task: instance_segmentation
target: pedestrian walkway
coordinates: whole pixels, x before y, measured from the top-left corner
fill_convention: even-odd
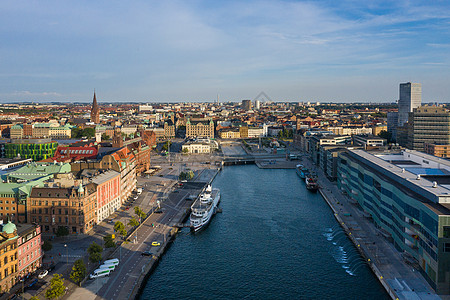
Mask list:
[[[303,162],[306,166],[318,174],[321,189],[321,193],[330,206],[333,210],[337,219],[341,222],[342,227],[346,230],[350,238],[366,257],[369,265],[383,286],[393,299],[423,299],[421,300],[441,299],[434,291],[421,274],[412,266],[407,264],[403,259],[401,253],[394,248],[393,244],[386,240],[383,235],[357,205],[353,203],[340,192],[336,184],[329,181],[326,177],[322,170],[313,165],[309,159],[305,158]]]

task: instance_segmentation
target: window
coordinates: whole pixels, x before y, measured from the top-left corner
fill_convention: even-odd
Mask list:
[[[444,247],[443,251],[447,253],[449,253],[450,251],[450,243],[444,243],[443,247],[444,245]]]

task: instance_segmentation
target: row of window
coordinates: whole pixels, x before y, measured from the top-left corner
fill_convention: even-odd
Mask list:
[[[93,154],[94,150],[71,150],[63,149],[59,152],[62,154],[69,154],[67,153],[72,154]]]

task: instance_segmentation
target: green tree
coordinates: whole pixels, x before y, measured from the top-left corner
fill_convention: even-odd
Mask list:
[[[124,237],[127,235],[127,232],[123,223],[119,221],[117,221],[114,226],[114,230],[119,234]]]
[[[187,148],[183,148],[185,149],[182,149],[182,153],[185,154],[189,153],[189,150]]]
[[[104,237],[103,237],[105,245],[105,247],[110,248],[115,247],[115,244],[111,234],[109,234]]]
[[[45,251],[50,251],[52,248],[52,243],[50,241],[46,240],[44,240],[44,242],[42,246],[42,249]]]
[[[94,242],[88,247],[87,251],[89,255],[89,259],[93,262],[97,262],[101,261],[102,257],[101,253],[103,250],[103,248],[99,245]]]
[[[83,130],[80,128],[79,128],[76,127],[71,129],[71,134],[72,138],[81,138],[83,135]]]
[[[111,139],[110,136],[105,133],[104,132],[101,136],[101,139],[104,140],[110,140]]]
[[[96,263],[101,261],[102,259],[102,254],[99,252],[95,252],[91,254],[90,253],[89,260],[92,262]]]
[[[97,253],[101,253],[103,250],[103,248],[99,245],[96,243],[94,242],[88,247],[87,252],[90,254]]]
[[[145,220],[146,214],[140,207],[135,207],[135,214],[142,220],[140,220],[141,222],[144,218]]]
[[[85,128],[83,131],[83,136],[88,137],[86,138],[91,138],[95,136],[95,128]]]
[[[139,223],[134,216],[129,220],[128,225],[132,227],[135,227],[139,225]]]
[[[56,234],[56,236],[60,237],[63,236],[69,235],[69,229],[65,226],[58,226]]]
[[[164,151],[168,151],[170,146],[171,146],[172,143],[169,141],[168,141],[162,146],[162,150]]]
[[[383,130],[378,134],[378,136],[387,140],[387,143],[391,143],[392,141],[392,136],[390,132]]]
[[[81,259],[77,259],[79,260],[76,260],[72,268],[72,270],[70,274],[70,277],[73,281],[81,286],[81,282],[86,276],[86,267],[83,260]]]
[[[65,289],[64,282],[61,274],[54,274],[54,275],[50,282],[50,286],[49,289],[47,289],[45,293],[45,297],[48,299],[57,299],[65,294]]]
[[[36,296],[32,296],[29,300],[38,300],[40,299]]]

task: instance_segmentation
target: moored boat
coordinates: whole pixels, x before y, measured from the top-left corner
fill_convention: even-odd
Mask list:
[[[215,188],[214,190],[211,186],[212,185],[208,185],[204,192],[200,194],[200,195],[191,207],[190,222],[191,229],[196,232],[205,227],[210,221],[212,216],[215,212],[220,199],[220,190]]]
[[[306,187],[309,191],[316,192],[318,190],[319,186],[317,181],[317,177],[311,174],[305,178]]]

